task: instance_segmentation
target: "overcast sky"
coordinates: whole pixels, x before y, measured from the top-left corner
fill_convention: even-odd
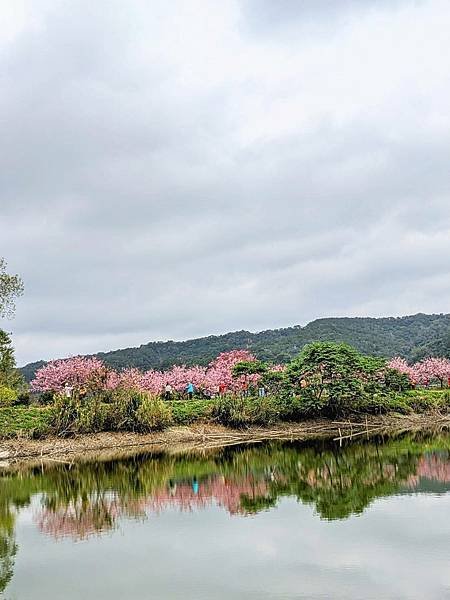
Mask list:
[[[0,256],[6,257],[10,271],[22,274],[26,290],[13,321],[1,321],[0,326],[13,332],[19,363],[131,346],[159,339],[183,339],[240,329],[258,330],[303,323],[322,316],[377,316],[450,311],[450,3],[446,0],[220,0],[2,0],[0,7]]]

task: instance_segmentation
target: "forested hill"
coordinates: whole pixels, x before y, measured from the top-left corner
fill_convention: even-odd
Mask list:
[[[411,360],[416,360],[430,354],[450,356],[450,314],[431,315],[418,314],[413,316],[381,318],[324,318],[313,321],[303,327],[297,326],[254,333],[246,331],[233,332],[218,336],[211,336],[180,342],[151,342],[136,348],[121,349],[96,355],[113,368],[119,369],[130,366],[145,369],[153,368],[164,369],[174,364],[206,364],[221,352],[237,348],[250,349],[258,358],[279,363],[285,362],[297,354],[306,343],[319,340],[342,341],[349,343],[364,353],[386,357],[399,355]],[[22,371],[27,380],[31,380],[36,369],[45,364],[41,361],[24,366]]]

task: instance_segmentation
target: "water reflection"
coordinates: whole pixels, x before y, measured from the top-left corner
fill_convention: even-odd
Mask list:
[[[271,510],[283,496],[295,497],[299,502],[313,505],[320,518],[327,520],[343,519],[362,512],[375,499],[383,496],[416,492],[444,492],[450,489],[450,438],[444,436],[427,439],[415,436],[409,436],[383,443],[379,440],[340,448],[327,444],[270,444],[218,450],[209,453],[184,455],[155,455],[141,454],[117,460],[107,460],[69,465],[54,463],[0,472],[0,592],[5,589],[13,574],[14,559],[17,549],[14,532],[16,515],[22,508],[33,504],[33,521],[40,531],[56,539],[67,538],[82,540],[114,530],[122,518],[144,519],[171,509],[182,511],[198,511],[211,506],[219,507],[231,515],[252,515],[264,510]]]

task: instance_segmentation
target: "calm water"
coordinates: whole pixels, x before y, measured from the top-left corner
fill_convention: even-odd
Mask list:
[[[55,462],[19,469],[5,466],[0,469],[0,597],[22,600],[117,599],[233,599],[312,598],[373,599],[403,598],[450,599],[450,437],[441,436],[432,438],[406,437],[395,440],[353,444],[343,448],[330,444],[269,444],[217,450],[202,454],[174,455],[138,454],[69,465]]]

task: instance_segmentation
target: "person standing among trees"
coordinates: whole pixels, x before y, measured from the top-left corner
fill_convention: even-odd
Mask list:
[[[67,399],[69,399],[72,397],[73,391],[74,390],[73,386],[69,385],[69,383],[66,383],[64,386],[64,394]]]
[[[188,382],[188,383],[186,387],[186,391],[189,399],[192,399],[194,394],[195,389],[194,386],[192,382]]]
[[[164,394],[165,400],[170,400],[172,397],[172,386],[168,383],[165,385],[165,389]]]

